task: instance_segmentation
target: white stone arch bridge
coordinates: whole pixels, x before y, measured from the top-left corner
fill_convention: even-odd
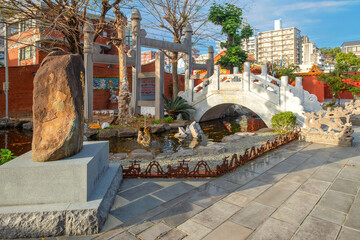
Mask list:
[[[219,118],[230,105],[237,104],[247,108],[256,113],[265,123],[269,127],[271,127],[271,120],[272,116],[278,113],[286,111],[292,111],[297,117],[298,124],[303,127],[304,117],[303,113],[308,112],[316,112],[322,109],[315,95],[311,94],[307,91],[303,90],[301,77],[297,77],[295,87],[288,84],[288,77],[281,77],[281,80],[273,77],[267,74],[266,66],[262,66],[262,71],[261,75],[255,75],[250,72],[250,63],[246,62],[244,65],[244,72],[239,75],[237,69],[234,69],[234,74],[220,75],[219,66],[215,66],[214,74],[203,82],[195,87],[186,89],[184,92],[178,94],[188,101],[195,109],[191,114],[192,119],[198,121],[204,121]],[[198,76],[194,75],[189,81],[193,81]],[[187,86],[195,86],[192,82]]]

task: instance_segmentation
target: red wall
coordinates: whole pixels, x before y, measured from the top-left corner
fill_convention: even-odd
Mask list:
[[[31,65],[33,66],[15,67],[9,67],[9,116],[29,116],[32,114],[33,90],[33,82],[34,74],[38,69],[40,65]],[[5,69],[3,66],[0,70],[0,107],[0,117],[5,117],[5,92],[2,90],[3,82],[5,82]]]
[[[324,102],[325,94],[324,87],[325,89],[325,84],[317,80],[317,76],[304,76],[303,79],[303,89],[307,91],[312,94],[316,95],[318,99],[318,101],[323,102]]]

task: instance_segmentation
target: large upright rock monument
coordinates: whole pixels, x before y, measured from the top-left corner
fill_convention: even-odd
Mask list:
[[[33,129],[32,156],[33,161],[38,162],[43,162],[57,160],[74,155],[82,150],[83,144],[84,104],[82,84],[84,83],[84,67],[82,59],[80,55],[69,54],[61,51],[57,51],[49,54],[43,61],[34,79],[33,112],[33,119],[34,125]]]

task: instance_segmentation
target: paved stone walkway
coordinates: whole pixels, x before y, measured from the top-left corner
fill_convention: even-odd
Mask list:
[[[355,141],[355,147],[336,147],[324,145],[293,142],[258,159],[247,165],[216,179],[179,180],[175,179],[160,180],[156,179],[128,179],[124,180],[117,195],[113,208],[101,234],[94,236],[62,238],[57,239],[107,239],[118,240],[187,239],[225,240],[238,239],[304,239],[309,240],[352,239],[360,239],[360,199],[359,195],[360,177],[360,143]]]

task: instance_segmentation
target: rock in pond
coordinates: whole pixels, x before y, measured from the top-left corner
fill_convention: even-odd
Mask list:
[[[171,155],[171,157],[172,159],[184,157],[192,156],[196,153],[193,150],[189,149],[185,150],[182,150],[175,153]]]
[[[72,156],[80,152],[83,146],[83,136],[84,102],[82,86],[84,82],[84,69],[82,57],[80,55],[68,54],[64,52],[58,51],[49,54],[42,62],[34,78],[33,105],[33,122],[32,160],[38,162],[42,162],[56,160]]]
[[[99,131],[99,138],[107,138],[116,137],[118,136],[118,132],[117,129],[103,129]]]
[[[137,134],[136,130],[129,128],[120,128],[116,130],[118,131],[118,137],[136,137],[137,135]]]

